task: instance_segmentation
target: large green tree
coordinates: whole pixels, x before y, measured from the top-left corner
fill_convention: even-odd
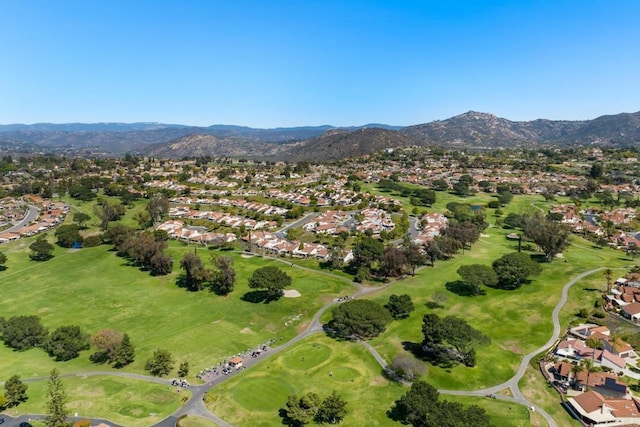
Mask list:
[[[78,357],[80,351],[90,349],[90,343],[89,336],[83,332],[79,326],[72,325],[68,326],[62,326],[53,331],[45,345],[45,349],[49,355],[53,357],[58,361],[66,361]]]
[[[116,347],[113,358],[113,366],[116,368],[121,368],[131,363],[135,360],[135,349],[130,340],[129,334],[125,333],[120,344]]]
[[[475,405],[465,406],[459,403],[444,401],[439,401],[439,393],[436,388],[421,380],[413,383],[410,389],[406,394],[396,401],[388,413],[389,417],[396,421],[418,427],[488,427],[492,426],[491,420],[485,410]]]
[[[274,266],[265,266],[254,271],[248,282],[250,288],[255,289],[264,289],[267,293],[269,299],[277,299],[284,295],[284,289],[292,284],[292,280],[290,276],[280,269]]]
[[[414,311],[415,309],[414,305],[411,299],[410,295],[406,294],[399,295],[393,294],[389,298],[389,300],[385,307],[387,309],[394,319],[401,319],[409,317],[410,313]]]
[[[214,267],[209,280],[210,286],[212,291],[219,295],[227,295],[233,291],[236,278],[236,273],[233,267],[233,259],[225,256],[214,256],[211,260]]]
[[[466,288],[468,288],[473,295],[479,295],[481,292],[481,286],[487,286],[494,287],[498,282],[498,277],[494,269],[488,266],[479,264],[474,264],[470,265],[463,265],[458,268],[457,272],[461,277]]]
[[[53,257],[53,253],[54,247],[46,239],[46,234],[41,234],[43,235],[38,236],[35,241],[31,243],[29,247],[31,251],[30,255],[29,255],[32,260],[39,261],[44,261],[48,260]]]
[[[339,305],[332,310],[332,319],[327,326],[338,336],[346,338],[369,338],[374,337],[383,332],[388,324],[392,321],[392,317],[388,310],[379,304],[369,300],[351,300]]]
[[[209,280],[211,273],[205,266],[202,260],[197,254],[190,252],[185,254],[180,262],[180,267],[183,269],[184,273],[179,279],[186,288],[193,291],[200,291],[204,286],[205,282]]]
[[[27,393],[28,386],[21,381],[19,375],[13,375],[5,382],[4,387],[5,391],[4,396],[6,400],[6,406],[13,407],[18,405],[28,399]]]
[[[67,418],[69,415],[69,411],[66,406],[67,402],[66,392],[65,391],[64,386],[60,378],[58,370],[55,367],[51,372],[48,382],[47,395],[47,416],[45,420],[45,427],[70,427],[71,423],[67,422]]]
[[[557,254],[561,253],[568,243],[568,239],[570,232],[567,226],[538,214],[523,217],[523,229],[526,237],[534,242],[543,252],[548,261],[552,261]]]
[[[163,376],[168,374],[173,368],[175,364],[175,360],[170,353],[166,350],[160,349],[154,350],[153,356],[146,361],[145,368],[151,375],[156,376]]]
[[[82,243],[84,239],[80,234],[80,230],[78,225],[74,224],[69,224],[67,225],[60,225],[56,230],[54,234],[57,239],[57,244],[62,247],[70,248],[77,242]]]
[[[530,258],[529,254],[515,252],[506,254],[492,263],[493,268],[498,278],[498,287],[505,289],[517,289],[525,282],[530,275],[535,275],[541,273],[541,266]]]
[[[0,271],[1,271],[7,268],[6,267],[5,265],[7,261],[7,256],[2,252],[0,252]]]
[[[48,330],[42,325],[39,317],[34,315],[27,316],[14,316],[0,323],[1,326],[2,338],[6,346],[10,347],[17,350],[27,350],[31,348],[44,346],[48,337]]]
[[[473,347],[475,344],[488,345],[490,342],[489,338],[469,325],[465,320],[454,316],[449,316],[442,318],[434,313],[429,313],[424,315],[422,328],[423,338],[423,349],[435,362],[447,364],[461,362],[468,366],[475,366],[475,351]]]

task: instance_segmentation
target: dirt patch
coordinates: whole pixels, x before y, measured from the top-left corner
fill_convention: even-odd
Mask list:
[[[282,295],[286,298],[296,298],[301,296],[300,292],[296,290],[290,289],[292,290],[284,290],[284,295]]]
[[[246,327],[244,328],[239,332],[242,334],[254,334],[254,333],[250,328]]]
[[[517,341],[507,341],[500,347],[502,347],[516,354],[523,354],[523,350],[522,349]]]
[[[251,258],[255,255],[247,254],[243,254],[242,253],[241,258]]]

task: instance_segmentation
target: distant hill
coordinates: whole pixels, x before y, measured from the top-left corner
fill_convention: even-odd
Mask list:
[[[584,145],[595,143],[619,145],[627,144],[640,145],[640,113],[624,113],[616,115],[604,116],[591,120],[581,121],[556,121],[540,119],[526,122],[506,120],[490,114],[470,111],[463,114],[444,120],[403,128],[401,132],[419,140],[424,144],[457,144],[470,147],[480,147],[529,146],[540,144],[548,145],[552,144],[559,145],[575,144]]]
[[[121,155],[128,152],[175,158],[200,155],[253,157],[292,160],[336,160],[345,157],[363,155],[384,149],[412,145],[437,145],[449,147],[482,148],[586,145],[621,146],[640,145],[640,112],[601,116],[593,120],[577,121],[557,121],[542,119],[530,121],[512,121],[486,113],[471,111],[448,119],[405,127],[378,124],[338,128],[328,125],[265,129],[228,125],[216,125],[201,127],[155,123],[36,124],[32,125],[0,125],[0,139],[6,147],[18,147],[23,151],[70,153],[98,153],[102,155]],[[29,150],[28,144],[37,144],[37,149]]]
[[[416,141],[411,137],[404,134],[399,131],[368,127],[349,132],[343,129],[333,129],[320,136],[310,139],[288,150],[287,158],[296,161],[304,160],[317,161],[331,161],[349,157],[360,156],[390,148],[415,145]]]
[[[221,157],[252,158],[278,157],[287,150],[287,145],[283,144],[245,139],[234,137],[220,137],[212,135],[195,134],[197,135],[187,135],[165,143],[155,144],[139,147],[132,151],[134,154],[151,156],[161,158],[177,158],[202,156]]]

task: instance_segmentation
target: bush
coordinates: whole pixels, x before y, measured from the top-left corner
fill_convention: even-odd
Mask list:
[[[95,247],[101,245],[103,242],[102,235],[100,234],[98,235],[92,235],[85,238],[83,246],[86,247]]]

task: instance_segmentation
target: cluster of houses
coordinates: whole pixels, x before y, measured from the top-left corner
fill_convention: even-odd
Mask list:
[[[295,191],[284,191],[280,189],[272,189],[265,192],[265,196],[291,202],[303,206],[310,206],[312,202],[312,198],[316,200],[315,204],[319,207],[340,206],[354,206],[357,202],[355,199],[356,193],[350,190],[344,189],[329,191],[320,191],[311,189]]]
[[[169,209],[169,215],[171,218],[175,218],[207,220],[233,228],[243,228],[251,230],[266,229],[277,226],[277,221],[258,221],[248,218],[224,212],[214,211],[204,211],[193,209],[188,206],[174,206]]]
[[[635,323],[640,323],[640,274],[636,273],[629,273],[626,277],[618,278],[605,296],[608,306],[607,308],[616,312],[627,319]]]
[[[313,258],[323,260],[328,260],[330,256],[330,251],[323,244],[309,243],[305,243],[295,240],[291,241],[277,236],[275,233],[264,231],[251,232],[241,238],[253,249],[258,249],[276,255],[283,255],[301,258]]]
[[[192,198],[183,196],[171,198],[169,201],[174,204],[197,205],[207,205],[229,207],[236,207],[270,216],[273,215],[285,215],[288,213],[288,209],[258,202],[250,201],[243,199],[211,198]]]
[[[637,232],[626,232],[618,230],[607,236],[607,230],[601,225],[605,222],[609,222],[615,227],[623,227],[629,224],[637,216],[637,210],[633,208],[620,208],[607,212],[601,212],[592,208],[579,212],[575,206],[563,204],[555,206],[550,210],[550,213],[559,215],[561,222],[568,225],[574,232],[582,234],[590,234],[601,237],[608,237],[611,246],[621,249],[640,248],[640,240]]]
[[[23,197],[24,200],[20,200],[11,198],[7,198],[0,200],[0,212],[4,216],[2,222],[9,224],[23,219],[27,212],[27,206],[30,205],[37,207],[39,211],[36,219],[31,223],[13,232],[0,232],[0,244],[7,243],[24,237],[28,237],[48,230],[63,222],[69,212],[69,206],[63,202],[56,202],[33,195]]]
[[[637,356],[633,347],[621,339],[614,336],[607,327],[590,324],[583,324],[570,329],[569,334],[565,339],[559,342],[554,351],[555,363],[549,363],[546,367],[548,376],[553,379],[559,388],[568,395],[567,403],[576,416],[588,425],[599,426],[620,426],[632,424],[640,424],[640,401],[634,397],[626,383],[619,379],[623,375],[640,380],[640,372],[636,363]]]
[[[447,217],[438,213],[432,212],[423,215],[418,222],[419,226],[419,231],[416,237],[413,238],[413,242],[419,245],[425,245],[439,235],[447,227],[448,221]]]
[[[349,232],[350,228],[344,224],[353,218],[353,214],[348,212],[334,210],[330,210],[320,214],[311,221],[302,226],[304,230],[318,234],[337,235],[343,232]]]
[[[221,246],[235,242],[238,239],[234,233],[218,233],[208,232],[205,227],[195,227],[187,226],[184,222],[177,220],[168,220],[163,223],[158,225],[156,229],[165,231],[170,236],[168,237],[188,243],[197,243],[205,245],[209,244],[213,244],[217,246]]]
[[[374,235],[378,234],[382,231],[391,231],[395,228],[395,224],[389,214],[384,210],[376,208],[367,208],[369,209],[364,209],[359,212],[360,216],[356,229],[358,232],[365,233],[370,230]]]

